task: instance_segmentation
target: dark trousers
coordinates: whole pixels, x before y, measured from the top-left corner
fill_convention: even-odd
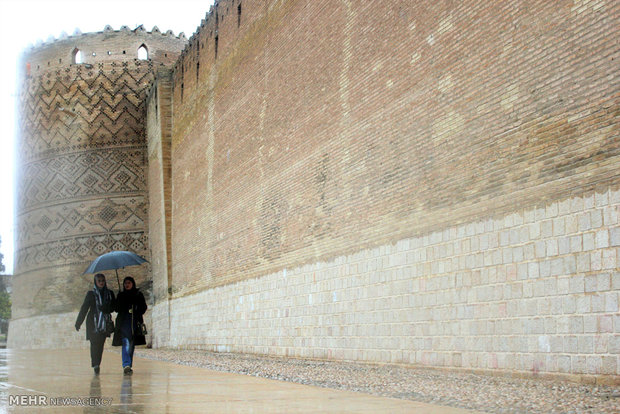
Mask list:
[[[93,333],[90,338],[90,345],[91,359],[92,367],[99,366],[101,363],[105,340],[106,340],[106,336],[104,335]]]

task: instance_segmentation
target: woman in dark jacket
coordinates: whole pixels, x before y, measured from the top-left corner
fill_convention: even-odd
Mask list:
[[[122,362],[124,373],[128,374],[132,372],[132,364],[135,345],[142,345],[146,344],[146,340],[140,328],[143,323],[143,315],[146,311],[147,307],[144,296],[135,285],[135,280],[131,277],[125,277],[123,284],[124,291],[118,294],[116,303],[117,319],[112,346],[122,346]]]
[[[87,293],[76,320],[75,327],[78,332],[85,318],[86,318],[86,339],[90,341],[91,363],[96,375],[100,370],[100,366],[105,340],[111,333],[114,329],[111,314],[115,307],[115,297],[112,291],[107,288],[104,274],[96,274],[94,277],[94,288]]]

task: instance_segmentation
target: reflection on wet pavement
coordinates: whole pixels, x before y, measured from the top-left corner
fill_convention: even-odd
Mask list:
[[[0,412],[30,412],[61,413],[70,412],[93,413],[189,413],[198,412],[221,413],[392,413],[465,413],[470,411],[403,400],[379,397],[358,393],[321,388],[242,375],[212,371],[202,368],[177,365],[172,363],[134,358],[134,374],[123,375],[119,354],[105,351],[100,374],[96,376],[90,366],[88,349],[64,350],[4,350],[0,351]]]

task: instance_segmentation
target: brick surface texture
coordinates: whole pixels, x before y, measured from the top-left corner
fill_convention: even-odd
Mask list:
[[[56,40],[26,51],[21,60],[22,72],[20,100],[19,179],[17,202],[16,263],[12,297],[13,307],[9,345],[62,344],[61,334],[35,340],[27,332],[50,332],[33,319],[30,329],[30,317],[66,313],[78,309],[87,290],[92,289],[92,275],[82,274],[93,259],[110,250],[130,250],[149,258],[148,233],[148,215],[145,104],[148,89],[155,77],[155,71],[163,65],[172,65],[188,40],[156,31],[147,33],[143,28],[114,30],[107,27],[103,32],[72,36]],[[144,266],[119,271],[121,276],[133,275],[150,297],[150,279]],[[137,51],[142,44],[149,49],[150,60],[137,60]],[[108,287],[119,289],[113,272],[108,272]],[[75,53],[78,49],[82,54],[82,63],[75,62]]]
[[[600,0],[502,2],[297,0],[222,0],[210,11],[169,71],[159,70],[146,102],[148,142],[148,228],[151,257],[153,345],[319,358],[401,363],[450,368],[567,376],[587,380],[618,382],[620,368],[619,258],[620,164],[618,50],[620,2]]]

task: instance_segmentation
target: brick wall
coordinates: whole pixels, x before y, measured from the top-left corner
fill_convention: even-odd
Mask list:
[[[266,274],[288,266],[312,262],[439,229],[550,200],[556,200],[618,182],[618,79],[615,75],[618,52],[614,40],[620,13],[617,2],[463,2],[375,2],[364,5],[342,1],[243,2],[239,26],[233,1],[221,2],[189,44],[175,68],[172,149],[172,270],[172,289],[177,295]],[[217,32],[218,54],[214,51]]]
[[[613,1],[433,2],[268,1],[220,1],[184,49],[173,73],[172,171],[171,302],[158,304],[154,313],[170,317],[169,341],[155,333],[154,343],[242,352],[409,363],[448,367],[585,375],[617,379],[618,294],[617,231],[619,171],[617,47],[615,41],[620,21],[620,6]]]

